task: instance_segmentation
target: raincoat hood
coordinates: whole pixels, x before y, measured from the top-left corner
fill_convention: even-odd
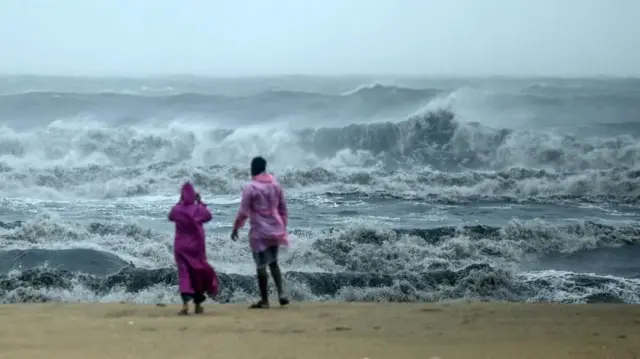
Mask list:
[[[181,198],[182,204],[187,205],[195,204],[196,194],[194,187],[188,182],[184,184],[183,185],[181,189]]]

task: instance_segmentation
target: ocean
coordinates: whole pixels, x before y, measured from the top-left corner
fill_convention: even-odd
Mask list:
[[[191,181],[214,212],[214,220],[206,226],[208,256],[221,278],[220,302],[245,302],[258,295],[245,227],[237,244],[228,238],[243,186],[249,179],[249,161],[261,154],[285,189],[289,207],[292,246],[280,257],[290,295],[294,300],[387,301],[395,302],[465,300],[584,303],[593,301],[640,303],[640,79],[484,78],[313,77],[307,76],[223,79],[182,76],[130,79],[3,76],[0,84],[0,303],[40,302],[44,301],[170,303],[179,302],[172,249],[173,227],[166,217],[184,181]]]

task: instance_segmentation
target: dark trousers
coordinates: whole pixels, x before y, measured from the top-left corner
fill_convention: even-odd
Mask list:
[[[203,303],[206,299],[206,296],[203,294],[201,294],[181,293],[181,296],[183,303],[187,303],[191,301],[192,299],[195,304],[199,304]]]

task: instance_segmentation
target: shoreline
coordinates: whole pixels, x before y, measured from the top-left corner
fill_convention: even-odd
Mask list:
[[[481,358],[507,359],[524,358],[611,358],[620,359],[640,357],[640,305],[624,304],[572,304],[480,303],[367,303],[303,302],[281,308],[274,306],[268,310],[248,310],[245,304],[208,304],[203,315],[177,316],[180,305],[126,304],[76,304],[60,303],[0,305],[0,357],[30,359],[50,357],[76,359],[170,358],[187,357],[191,359],[206,358],[367,358],[371,359],[436,358],[444,359]]]

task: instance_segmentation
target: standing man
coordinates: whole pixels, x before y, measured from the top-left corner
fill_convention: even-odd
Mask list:
[[[283,294],[283,281],[281,271],[278,262],[278,255],[279,247],[289,245],[287,234],[287,225],[288,219],[287,208],[282,188],[272,175],[266,172],[267,161],[261,157],[255,157],[251,162],[251,171],[252,181],[243,189],[240,207],[234,223],[231,239],[235,241],[238,239],[238,230],[242,228],[247,218],[251,219],[249,235],[250,245],[257,270],[257,276],[260,295],[260,300],[249,307],[253,309],[269,309],[267,266],[276,285],[280,305],[289,305],[289,299]]]

